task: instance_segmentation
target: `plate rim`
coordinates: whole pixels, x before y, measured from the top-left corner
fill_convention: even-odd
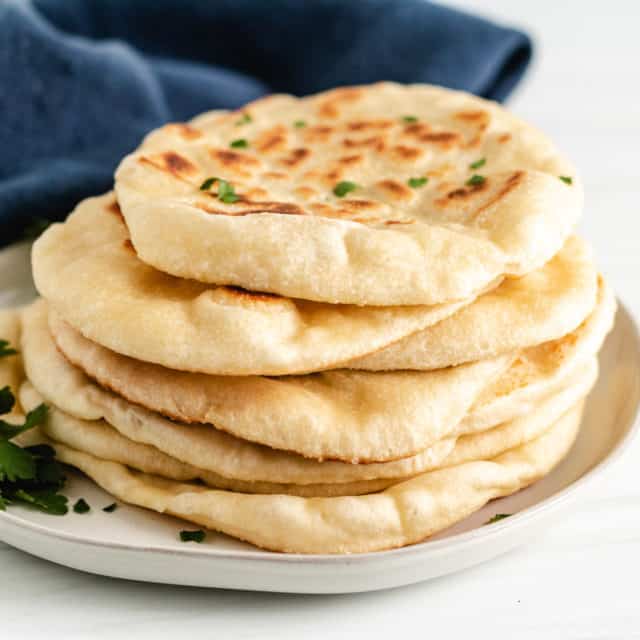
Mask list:
[[[302,565],[365,565],[374,562],[404,562],[415,556],[422,556],[428,553],[434,555],[459,552],[467,549],[478,543],[494,540],[506,532],[527,526],[532,521],[548,515],[582,491],[624,454],[640,430],[640,403],[636,403],[629,421],[629,427],[603,458],[581,476],[556,493],[487,528],[482,526],[438,540],[426,540],[398,548],[362,553],[340,554],[308,554],[275,552],[263,549],[253,550],[178,548],[155,544],[147,546],[116,542],[106,542],[71,533],[52,530],[45,525],[28,521],[6,511],[0,513],[0,532],[3,523],[26,530],[35,535],[78,545],[84,548],[141,553],[146,555],[169,556],[187,555],[191,558],[197,558],[213,560],[241,561],[266,565],[273,564]],[[640,337],[638,327],[632,315],[624,303],[618,298],[618,307],[613,332],[621,320],[627,322],[633,333],[636,349],[640,349]]]

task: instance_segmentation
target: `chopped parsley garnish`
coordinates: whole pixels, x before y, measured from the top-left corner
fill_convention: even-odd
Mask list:
[[[218,179],[217,177],[209,177],[203,181],[199,188],[200,190],[205,191],[209,190]]]
[[[306,125],[306,121],[302,120],[298,120],[294,122],[294,127],[299,128],[304,128]]]
[[[559,179],[563,181],[565,183],[569,185],[572,185],[573,183],[573,178],[569,176],[559,176]]]
[[[88,513],[91,509],[90,505],[82,498],[79,498],[73,506],[73,512],[80,514],[84,514]]]
[[[16,349],[12,348],[8,340],[0,339],[0,357],[4,357],[14,355],[18,353]]]
[[[230,143],[230,147],[233,148],[247,148],[249,145],[247,140],[245,139],[236,139]]]
[[[111,504],[102,508],[103,513],[104,512],[111,513],[115,511],[118,507],[118,504],[114,502],[114,503]]]
[[[483,176],[478,174],[474,174],[473,176],[466,181],[466,185],[469,186],[478,186],[483,184],[486,180],[487,179]]]
[[[218,199],[225,203],[234,203],[239,200],[239,196],[235,192],[233,185],[225,180],[220,179],[218,182],[218,194],[217,192]]]
[[[246,113],[243,113],[240,119],[237,120],[235,124],[238,126],[252,122],[252,119],[250,115]]]
[[[408,115],[402,117],[402,121],[409,124],[418,122],[418,118],[416,116]]]
[[[469,165],[469,168],[473,169],[477,169],[480,168],[486,164],[486,158],[483,157]]]
[[[425,185],[428,181],[428,177],[414,177],[408,179],[407,184],[412,188],[419,188]]]
[[[0,418],[0,510],[4,510],[9,505],[17,503],[25,504],[50,514],[61,515],[67,513],[67,498],[57,492],[63,487],[65,479],[62,467],[55,459],[55,451],[50,445],[36,445],[22,448],[10,441],[14,437],[43,423],[47,415],[47,405],[41,404],[26,414],[23,424],[12,424]],[[0,389],[0,414],[8,414],[15,406],[15,399],[8,386]]]
[[[181,542],[191,542],[202,543],[204,540],[206,535],[203,530],[184,530],[179,532]]]
[[[488,520],[485,524],[485,525],[492,524],[499,521],[509,517],[513,514],[499,513],[497,514],[496,514]]]
[[[356,183],[348,181],[342,181],[335,185],[333,192],[336,196],[341,198],[348,194],[348,193],[353,191],[357,189],[358,185]]]

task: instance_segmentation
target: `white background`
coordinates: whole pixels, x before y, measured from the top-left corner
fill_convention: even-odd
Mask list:
[[[46,563],[0,544],[0,639],[151,638],[323,638],[438,638],[581,639],[640,638],[640,444],[638,440],[623,460],[593,487],[592,493],[570,508],[536,543],[478,568],[423,584],[385,592],[348,596],[296,596],[204,590],[132,583],[86,575]],[[587,205],[582,230],[593,241],[601,265],[625,303],[640,318],[640,206],[640,3],[631,1],[470,1],[456,3],[504,22],[519,25],[534,35],[538,55],[526,80],[511,100],[511,108],[552,135],[579,166],[587,187]]]

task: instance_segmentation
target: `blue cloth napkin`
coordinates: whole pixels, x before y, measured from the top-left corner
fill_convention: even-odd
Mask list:
[[[135,148],[145,133],[167,121],[185,119],[212,108],[234,108],[265,93],[276,91],[304,95],[335,86],[385,80],[434,83],[466,90],[497,100],[504,99],[522,76],[531,55],[531,41],[523,33],[422,0],[26,0],[1,0],[0,9],[0,245],[20,238],[35,219],[63,219],[79,199],[110,189],[114,169],[123,155]]]

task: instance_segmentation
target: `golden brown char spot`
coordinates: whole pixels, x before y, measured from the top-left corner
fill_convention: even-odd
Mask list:
[[[151,167],[159,171],[167,174],[174,178],[182,181],[188,184],[192,184],[189,180],[182,176],[178,173],[168,168],[163,160],[158,160],[158,156],[154,156],[153,158],[145,156],[139,156],[137,160],[140,164],[146,165]]]
[[[420,157],[424,154],[423,150],[419,148],[402,145],[396,145],[390,149],[390,154],[397,159],[403,161],[411,161],[415,160]]]
[[[353,212],[343,207],[335,207],[322,203],[314,203],[309,207],[314,214],[324,217],[335,218],[351,218]]]
[[[445,149],[451,148],[461,141],[461,136],[458,132],[444,131],[432,132],[423,134],[419,136],[420,141],[430,144],[434,144]]]
[[[338,181],[343,177],[344,173],[343,169],[339,167],[336,167],[327,172],[324,177],[329,183],[333,184],[334,182]]]
[[[324,142],[328,140],[330,135],[334,130],[334,128],[329,126],[323,125],[309,127],[304,130],[304,137],[306,141],[311,142]]]
[[[504,143],[508,142],[511,138],[512,137],[510,133],[503,133],[505,134],[501,134],[497,139],[499,143]]]
[[[474,215],[478,215],[506,196],[509,193],[518,187],[523,182],[525,174],[523,170],[519,170],[510,175],[499,189],[497,193],[481,206],[474,211]],[[485,186],[486,182],[478,186]]]
[[[281,164],[290,167],[295,167],[303,162],[311,155],[311,151],[305,148],[296,148],[291,151],[287,156],[283,157],[280,161]]]
[[[289,215],[304,215],[307,213],[300,207],[292,203],[261,201],[253,201],[240,196],[240,200],[230,205],[231,209],[225,209],[217,208],[205,203],[196,203],[194,206],[210,214],[215,215],[243,216],[247,215],[265,213],[275,213]]]
[[[419,138],[419,137],[428,133],[431,131],[431,126],[426,123],[422,122],[412,123],[405,126],[403,130],[403,134]]]
[[[415,220],[408,219],[406,220],[387,220],[383,223],[388,226],[397,225],[405,225],[414,224]]]
[[[209,151],[210,156],[222,165],[227,168],[233,169],[255,167],[260,166],[261,163],[258,159],[251,155],[230,150],[210,148]]]
[[[459,120],[475,123],[488,122],[489,120],[489,116],[488,112],[481,110],[473,110],[471,111],[464,111],[456,113],[454,117]]]
[[[298,186],[294,191],[298,196],[302,198],[307,200],[317,195],[317,191],[311,187],[303,186]]]
[[[337,162],[345,166],[351,166],[359,164],[363,161],[363,156],[359,154],[355,154],[353,155],[349,155],[340,157]]]
[[[172,173],[180,175],[183,174],[191,175],[198,172],[198,168],[186,158],[174,151],[167,151],[160,155],[166,169]]]
[[[226,285],[219,288],[234,297],[238,297],[242,299],[254,301],[265,301],[270,302],[281,298],[281,296],[272,293],[251,291],[235,285]]]
[[[474,198],[476,194],[487,190],[489,186],[489,180],[485,178],[485,180],[477,184],[468,185],[464,187],[460,187],[448,192],[445,196],[435,201],[435,204],[439,206],[445,207],[453,201],[470,200]]]
[[[188,124],[184,123],[172,123],[165,125],[164,129],[170,132],[178,135],[187,140],[193,140],[201,137],[204,135],[202,131]]]
[[[287,128],[283,125],[277,125],[261,133],[253,144],[260,152],[267,153],[284,149],[287,144]]]
[[[391,179],[387,179],[376,182],[376,187],[386,195],[396,200],[408,200],[412,198],[413,192],[409,187],[398,181]]]
[[[361,139],[345,138],[342,142],[343,146],[349,148],[372,147],[378,150],[382,147],[384,147],[385,141],[384,137],[380,136],[373,136],[367,138]]]
[[[248,200],[250,199],[267,198],[269,194],[267,190],[259,187],[254,187],[249,190],[245,192],[245,195]]]
[[[379,203],[374,201],[361,199],[347,199],[342,204],[342,208],[346,209],[350,211],[359,211],[364,210],[379,209],[384,206]]]
[[[288,178],[289,177],[286,173],[271,171],[270,172],[266,172],[261,175],[262,179],[275,180],[283,180]]]
[[[445,175],[450,172],[455,168],[449,164],[444,164],[427,171],[426,175],[431,178],[437,178],[445,176]]]
[[[346,128],[351,131],[360,131],[369,129],[380,130],[388,129],[394,125],[394,121],[386,119],[377,119],[375,120],[367,120],[353,121],[346,124]]]
[[[351,87],[346,87],[333,90],[320,102],[318,109],[318,113],[321,117],[328,118],[337,118],[340,114],[339,107],[343,104],[357,101],[362,95],[362,90]]]

